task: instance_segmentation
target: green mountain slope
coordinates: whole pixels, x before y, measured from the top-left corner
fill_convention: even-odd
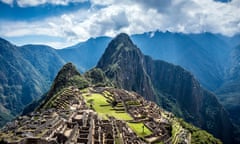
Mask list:
[[[239,115],[240,107],[240,64],[239,66],[240,60],[240,45],[239,45],[232,50],[231,57],[231,65],[229,69],[228,70],[228,77],[227,75],[225,79],[226,79],[224,84],[216,91],[216,93],[219,97],[220,102],[221,102],[228,111],[232,120],[239,128],[240,130],[240,113]]]
[[[56,50],[56,49],[53,48],[48,46],[42,45],[25,45],[19,48],[21,49],[19,50],[25,59],[29,61],[42,76],[48,81],[49,85],[50,86],[53,80],[58,72],[58,70],[62,67],[65,62],[58,54]]]
[[[56,56],[51,48],[47,47],[46,46],[44,50],[42,45],[39,49],[39,46],[27,46],[19,47],[15,46],[8,42],[0,38],[0,101],[0,118],[0,127],[15,116],[21,113],[21,112],[26,105],[32,102],[32,100],[39,98],[42,94],[46,92],[51,82],[55,76],[55,72],[60,68],[63,62],[60,58]]]
[[[96,63],[100,57],[103,53],[105,49],[104,49],[107,45],[111,39],[112,38],[106,37],[99,37],[97,38],[91,38],[85,42],[80,43],[76,45],[66,48],[57,50],[57,53],[67,62],[71,62],[75,64],[80,71],[81,72],[85,72],[92,68],[96,65]]]

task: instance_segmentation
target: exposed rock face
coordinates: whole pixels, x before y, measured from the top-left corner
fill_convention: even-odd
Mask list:
[[[136,91],[148,99],[156,102],[164,108],[171,111],[197,126],[198,126],[210,132],[219,138],[223,140],[224,143],[233,143],[232,131],[233,133],[232,126],[227,114],[214,95],[203,89],[194,77],[188,72],[182,68],[162,61],[152,60],[149,56],[144,56],[141,52],[132,42],[126,34],[121,34],[111,41],[102,57],[98,63],[96,68],[101,68],[105,73],[106,76],[117,86],[124,89]]]
[[[205,129],[219,137],[225,137],[227,134],[229,137],[232,135],[228,135],[232,131],[231,127],[231,123],[228,118],[227,114],[223,108],[219,103],[214,95],[207,91],[201,88],[199,84],[191,74],[180,67],[169,64],[162,61],[153,61],[150,57],[145,57],[146,65],[146,69],[152,82],[154,87],[157,92],[162,94],[160,98],[160,103],[164,108],[174,112],[174,113],[197,126],[201,127]],[[224,128],[225,133],[221,133]]]

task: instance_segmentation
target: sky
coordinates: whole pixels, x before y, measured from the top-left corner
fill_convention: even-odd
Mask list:
[[[196,33],[207,32],[216,33],[228,36],[232,36],[240,33],[240,0],[0,0],[0,37],[4,38],[17,45],[32,44],[43,44],[51,46],[58,49],[68,47],[91,38],[91,37],[106,36],[114,37],[119,33],[124,32],[130,35],[153,31],[165,31],[185,33]]]

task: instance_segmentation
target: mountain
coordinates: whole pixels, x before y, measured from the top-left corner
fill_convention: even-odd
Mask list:
[[[67,63],[58,73],[51,87],[51,89],[48,93],[48,98],[46,98],[39,108],[27,115],[19,116],[14,121],[9,123],[0,130],[0,143],[49,143],[53,144],[62,143],[105,143],[112,144],[116,143],[121,144],[136,143],[140,144],[155,143],[164,143],[168,144],[175,143],[181,143],[185,144],[190,143],[202,143],[221,144],[220,140],[216,139],[210,134],[185,122],[181,119],[177,118],[172,114],[162,109],[153,102],[145,100],[143,97],[136,93],[117,88],[109,87],[97,86],[86,80],[85,75],[81,75],[71,63]],[[99,70],[92,70],[88,76],[91,76],[93,82],[100,82],[93,79],[98,77],[93,75],[98,74]],[[89,85],[85,85],[87,81]],[[84,83],[84,85],[78,85]]]
[[[112,38],[106,37],[100,37],[96,38],[92,38],[86,41],[70,47],[62,49],[57,50],[58,54],[67,62],[71,62],[75,64],[81,72],[85,72],[96,65],[96,63],[100,57],[103,53],[105,49],[104,49],[107,45],[111,39]]]
[[[66,63],[58,73],[49,91],[48,90],[47,98],[46,96],[45,101],[47,101],[52,98],[53,95],[57,93],[57,92],[65,87],[70,86],[74,86],[81,89],[87,87],[88,85],[88,83],[81,75],[77,70],[75,66],[71,63]],[[44,102],[43,105],[45,104]]]
[[[3,39],[0,39],[0,101],[0,126],[10,120],[15,116],[20,114],[24,107],[35,99],[39,98],[42,94],[46,92],[51,82],[55,76],[55,72],[60,68],[63,63],[62,59],[58,57],[52,48],[44,46],[28,46],[18,47],[14,45]],[[54,60],[54,64],[50,63]]]
[[[240,125],[240,113],[239,115],[240,107],[240,64],[239,66],[240,60],[240,45],[239,45],[232,50],[231,57],[231,65],[229,70],[228,71],[228,76],[227,76],[224,84],[216,91],[217,95],[219,95],[219,99],[229,112],[232,119],[234,123],[236,123],[239,127]]]
[[[47,81],[51,86],[52,81],[55,77],[58,72],[59,68],[63,67],[62,66],[65,62],[58,54],[56,50],[56,49],[53,48],[48,46],[42,45],[25,45],[21,47],[20,46],[20,51],[25,59],[29,61],[40,73],[44,78],[48,78]]]
[[[150,56],[155,59],[163,60],[174,64],[179,65],[194,74],[194,75],[200,82],[203,86],[210,90],[214,90],[218,88],[223,82],[225,68],[228,64],[228,61],[226,61],[230,53],[231,48],[227,42],[220,39],[217,35],[209,33],[195,34],[187,34],[164,32],[155,32],[150,36],[152,34],[146,33],[132,36],[133,41],[140,47],[143,53]]]
[[[236,47],[240,39],[240,35],[229,37],[221,35],[209,33],[191,34],[176,33],[166,32],[161,32],[157,31],[155,32],[151,32],[140,34],[132,35],[131,37],[133,41],[141,50],[145,54],[150,56],[155,59],[163,60],[176,65],[179,65],[184,68],[191,72],[199,81],[201,85],[209,90],[214,91],[218,89],[225,82],[224,79],[226,74],[226,70],[230,64],[229,58],[231,53],[232,48]],[[58,52],[64,60],[75,63],[78,68],[81,72],[84,72],[95,66],[103,53],[107,45],[111,38],[107,37],[99,37],[95,38],[92,38],[85,42],[82,42],[74,46],[64,49],[58,50]]]
[[[141,94],[145,93],[144,94],[144,96],[148,96],[150,97],[145,97],[149,100],[156,100],[154,96],[153,98],[154,92],[154,90],[151,84],[150,78],[147,75],[145,69],[143,69],[144,65],[144,64],[141,58],[143,56],[139,49],[136,48],[132,42],[129,37],[124,34],[120,34],[117,38],[110,42],[110,43],[107,48],[102,57],[99,61],[96,67],[102,69],[105,73],[108,78],[112,80],[112,82],[120,88],[126,89],[129,90],[133,90]]]
[[[101,69],[110,80],[113,83],[118,87],[128,90],[132,90],[142,95],[147,99],[156,102],[165,109],[169,110],[178,116],[182,117],[187,121],[193,123],[193,124],[206,130],[222,140],[225,143],[233,143],[233,128],[227,113],[218,101],[215,95],[202,88],[193,75],[179,66],[176,66],[160,60],[152,60],[152,58],[148,56],[144,56],[141,52],[126,34],[120,34],[111,41],[96,67]]]

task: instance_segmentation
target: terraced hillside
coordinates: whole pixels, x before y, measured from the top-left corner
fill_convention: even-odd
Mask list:
[[[125,144],[130,143],[142,144],[147,143],[190,143],[196,141],[200,142],[195,138],[202,136],[200,141],[210,143],[222,143],[211,135],[203,131],[195,128],[196,131],[192,131],[194,127],[188,124],[188,128],[178,119],[174,117],[174,115],[161,109],[154,103],[146,100],[141,96],[136,93],[109,87],[89,87],[84,89],[80,89],[70,86],[62,89],[53,96],[46,102],[42,108],[25,116],[18,117],[15,121],[7,124],[2,130],[0,134],[0,138],[1,142],[10,143],[89,143]]]

